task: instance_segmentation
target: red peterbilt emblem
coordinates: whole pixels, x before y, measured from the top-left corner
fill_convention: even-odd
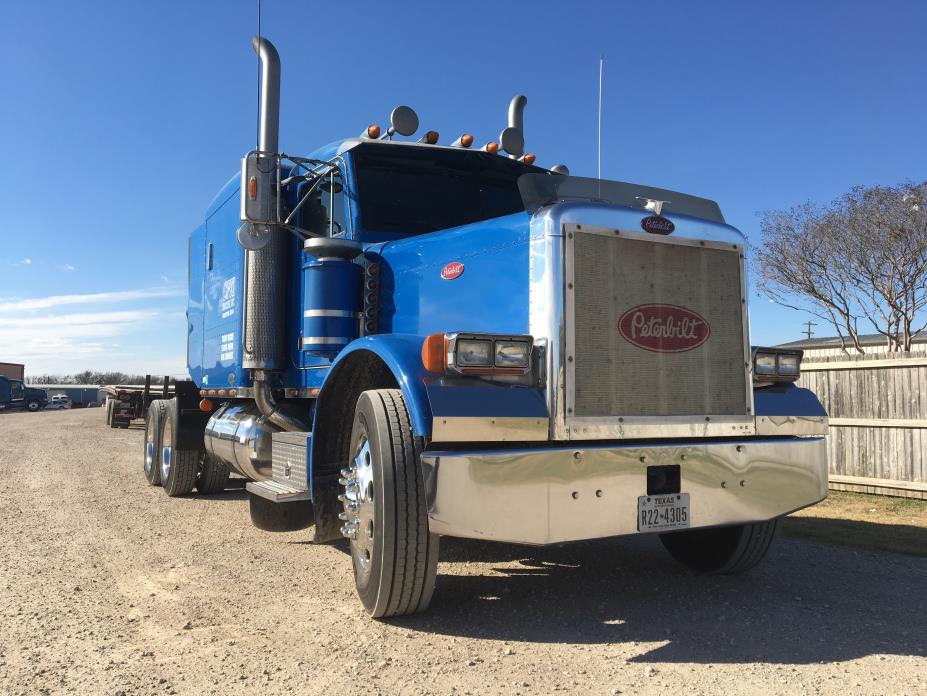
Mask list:
[[[440,274],[443,280],[452,280],[461,276],[464,271],[464,264],[460,262],[450,262],[443,267]]]
[[[691,350],[703,344],[710,337],[710,325],[701,315],[684,307],[666,304],[647,304],[634,307],[626,311],[618,320],[618,330],[623,338],[634,345],[643,349],[656,352],[683,352]]]
[[[667,235],[672,233],[675,229],[674,223],[670,220],[661,216],[655,215],[641,219],[641,226],[645,231],[650,233]]]

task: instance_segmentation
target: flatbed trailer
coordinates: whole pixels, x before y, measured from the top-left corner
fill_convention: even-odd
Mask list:
[[[100,390],[108,394],[104,411],[106,424],[113,428],[128,428],[132,421],[138,419],[144,419],[149,406],[154,399],[170,399],[178,393],[178,381],[165,376],[161,384],[152,385],[151,375],[146,375],[145,385],[116,385],[100,387]]]

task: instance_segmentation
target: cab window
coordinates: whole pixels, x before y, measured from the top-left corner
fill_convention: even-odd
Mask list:
[[[315,189],[302,208],[301,227],[315,234],[325,236],[337,236],[342,235],[347,231],[345,197],[342,171],[338,168],[324,177],[322,181]]]

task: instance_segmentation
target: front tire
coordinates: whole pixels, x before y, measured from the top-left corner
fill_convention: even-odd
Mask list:
[[[26,403],[26,409],[31,412],[38,412],[41,408],[41,403],[37,400],[31,400]]]
[[[419,463],[420,441],[413,435],[409,413],[400,389],[383,389],[363,392],[357,401],[350,443],[349,462],[343,481],[345,492],[343,496],[345,525],[344,532],[349,537],[357,592],[367,612],[374,618],[412,614],[425,610],[430,602],[435,585],[438,554],[438,536],[429,533],[423,481]]]
[[[766,522],[661,534],[660,539],[673,558],[693,571],[714,574],[736,574],[749,570],[762,561],[776,537],[780,524],[780,517]]]
[[[179,449],[180,416],[178,402],[176,397],[166,401],[160,436],[161,463],[160,467],[162,484],[165,492],[170,498],[186,495],[192,492],[197,479],[200,459],[204,452],[198,449]]]
[[[163,400],[154,400],[150,404],[145,416],[145,437],[143,453],[143,469],[148,483],[153,486],[158,486],[162,485],[161,472],[161,431],[166,412],[166,408]]]

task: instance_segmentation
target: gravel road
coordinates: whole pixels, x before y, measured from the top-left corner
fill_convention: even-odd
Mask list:
[[[444,539],[436,594],[429,614],[385,622],[369,620],[356,599],[345,545],[311,546],[305,532],[271,535],[251,527],[243,491],[173,500],[147,485],[141,470],[142,429],[108,430],[99,409],[0,415],[0,694],[159,694],[320,693],[339,694],[545,694],[553,692],[695,694],[927,694],[927,560],[781,539],[765,563],[749,574],[732,578],[694,577],[673,564],[655,538],[607,540],[550,548],[533,548]]]

